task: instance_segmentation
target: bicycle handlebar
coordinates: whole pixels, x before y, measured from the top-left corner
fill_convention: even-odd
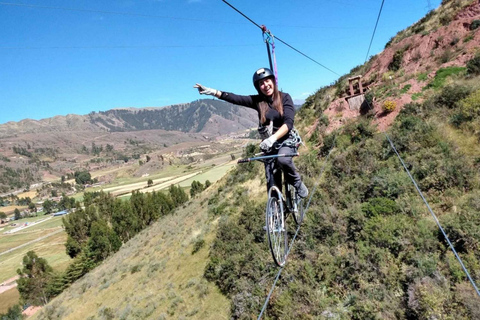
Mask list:
[[[236,162],[239,164],[242,163],[252,162],[251,161],[268,159],[282,157],[292,157],[297,156],[300,154],[297,152],[293,153],[288,153],[272,155],[269,155],[254,157],[242,159],[240,159]]]

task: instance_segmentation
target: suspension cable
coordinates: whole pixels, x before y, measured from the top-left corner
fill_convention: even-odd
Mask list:
[[[368,50],[366,56],[365,62],[367,61],[368,57],[371,47],[376,31],[378,24],[382,11],[384,3],[384,0],[382,0],[381,6],[378,14],[376,22],[372,36],[370,42]]]
[[[286,265],[285,263],[279,270],[276,276],[273,284],[267,296],[263,306],[257,320],[261,319],[263,314],[265,311],[272,294],[276,286],[278,280],[282,272]],[[321,177],[324,171],[329,158],[335,145],[336,135],[334,141],[324,162],[319,174],[319,178]],[[314,187],[310,195],[309,200],[304,210],[304,214],[306,214],[313,196],[321,180],[317,180],[317,182]],[[290,252],[294,242],[298,234],[300,229],[300,225],[298,225],[295,234],[290,243],[288,249],[288,250],[286,255],[287,259]]]
[[[279,38],[277,36],[276,39],[288,47],[300,54],[329,71],[339,76],[341,76],[339,74],[324,65],[305,54],[287,43]],[[247,16],[242,12],[229,3],[225,0],[221,0],[233,9],[244,17],[253,24],[259,28],[262,29],[262,27]]]
[[[409,171],[403,160],[399,154],[395,146],[389,136],[385,132],[385,135],[389,142],[391,147],[397,156],[401,163],[414,185],[416,189],[429,211],[433,217],[437,225],[450,247],[460,264],[467,277],[474,288],[478,296],[480,297],[480,293],[474,281],[470,275],[462,260],[458,254],[454,247],[440,223],[435,214],[429,205],[426,199],[417,184],[415,180]]]

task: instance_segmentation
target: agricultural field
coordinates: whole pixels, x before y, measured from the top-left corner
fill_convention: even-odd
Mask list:
[[[19,295],[15,285],[16,270],[22,267],[22,260],[28,251],[34,250],[39,257],[45,258],[55,271],[64,271],[72,259],[66,254],[64,245],[67,237],[62,224],[62,217],[55,217],[43,214],[36,217],[28,218],[17,221],[12,221],[0,228],[0,270],[3,270],[0,274],[0,314],[5,312],[13,305],[18,303]],[[135,177],[121,176],[112,183],[85,189],[90,192],[102,190],[123,198],[128,197],[134,189],[146,192],[159,191],[167,188],[172,184],[178,185],[185,189],[189,189],[191,184],[195,180],[204,184],[208,179],[212,184],[223,177],[236,163],[235,159],[241,156],[239,152],[234,155],[226,154],[199,163],[172,166],[160,172],[142,177]],[[19,194],[19,198],[28,196],[35,200],[35,191],[29,191],[29,194]],[[73,195],[77,201],[82,201],[84,192]],[[154,183],[149,187],[147,186],[150,179]]]

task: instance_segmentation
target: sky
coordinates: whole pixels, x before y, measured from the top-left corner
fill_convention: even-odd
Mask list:
[[[117,108],[159,107],[189,102],[208,97],[199,95],[193,87],[196,83],[224,91],[247,95],[256,93],[252,83],[253,72],[261,67],[268,67],[269,63],[266,47],[259,28],[221,0],[104,0],[100,1],[12,0],[4,2],[0,0],[0,124],[28,118],[38,120],[58,115],[77,114],[82,115]],[[279,41],[275,40],[275,54],[280,89],[290,94],[294,100],[302,100],[365,62],[367,57],[380,53],[389,39],[439,6],[441,0],[385,0],[372,44],[368,49],[383,0],[303,0],[287,1],[229,0],[228,2],[257,24],[266,26],[273,35],[304,54],[302,55]]]

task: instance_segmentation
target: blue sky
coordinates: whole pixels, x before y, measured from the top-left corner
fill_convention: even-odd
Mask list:
[[[192,87],[196,82],[221,90],[244,94],[255,94],[251,81],[254,70],[268,65],[267,53],[260,29],[220,0],[173,0],[109,1],[11,0],[0,3],[0,123],[28,118],[37,120],[58,115],[79,114],[125,107],[156,107],[189,102],[202,98]],[[257,23],[266,25],[274,35],[335,72],[327,70],[277,41],[276,52],[280,88],[296,99],[303,99],[365,61],[371,37],[382,1],[364,0],[333,0],[327,1],[309,0],[283,1],[231,0],[227,1]],[[386,42],[399,31],[418,21],[430,10],[438,7],[441,0],[385,0],[381,16],[369,55],[374,55],[382,51]]]

